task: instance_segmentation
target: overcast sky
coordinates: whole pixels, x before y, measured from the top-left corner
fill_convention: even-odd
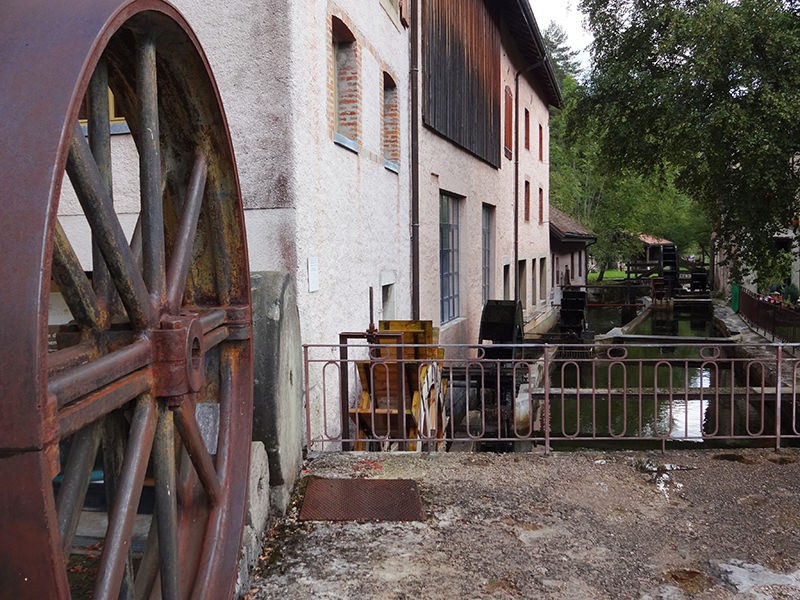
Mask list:
[[[567,32],[569,45],[575,50],[582,51],[581,60],[584,66],[588,66],[588,53],[587,48],[592,39],[589,33],[584,30],[582,25],[583,15],[578,11],[578,0],[529,0],[540,31],[544,32],[551,21],[555,21]]]

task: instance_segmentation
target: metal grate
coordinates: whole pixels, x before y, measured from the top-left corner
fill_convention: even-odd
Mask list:
[[[370,479],[312,478],[308,484],[299,516],[300,521],[355,521],[359,522],[382,521],[420,521],[424,520],[417,484],[414,480],[400,479]]]

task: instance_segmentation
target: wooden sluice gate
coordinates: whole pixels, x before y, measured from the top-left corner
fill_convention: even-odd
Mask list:
[[[377,441],[404,440],[417,438],[441,440],[448,421],[443,409],[443,397],[447,384],[441,373],[441,360],[444,356],[444,349],[434,346],[438,341],[438,329],[434,328],[431,321],[380,321],[378,330],[369,336],[369,359],[355,362],[362,388],[357,406],[348,408],[348,414],[355,421],[357,434],[354,449],[363,450],[370,448],[370,440]],[[403,444],[407,450],[417,450],[418,441],[410,441]],[[433,449],[437,449],[440,442],[433,442]]]

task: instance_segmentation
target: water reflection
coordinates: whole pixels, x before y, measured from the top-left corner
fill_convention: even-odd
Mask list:
[[[551,415],[551,431],[554,435],[604,437],[664,437],[675,440],[703,441],[704,425],[711,401],[719,386],[733,386],[733,375],[729,366],[713,360],[720,352],[716,349],[710,351],[698,345],[692,346],[653,343],[647,346],[635,345],[618,346],[599,357],[574,358],[559,362],[552,374]],[[653,312],[630,333],[649,336],[710,337],[714,335],[711,313],[704,314],[688,313]],[[592,330],[599,331],[621,326],[622,308],[589,309],[587,317]]]

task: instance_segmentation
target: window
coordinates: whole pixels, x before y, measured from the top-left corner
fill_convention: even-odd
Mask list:
[[[383,107],[382,122],[383,156],[386,167],[396,172],[399,170],[400,154],[399,132],[400,128],[400,116],[396,83],[388,73],[383,72]]]
[[[534,307],[537,303],[538,299],[537,292],[537,261],[534,257],[531,261],[531,293],[532,303]]]
[[[544,200],[543,189],[540,187],[538,191],[539,195],[539,224],[544,224]]]
[[[544,160],[544,136],[543,127],[540,123],[539,128],[539,160],[542,161]]]
[[[526,309],[528,304],[527,301],[527,260],[519,260],[518,265],[517,281],[518,299],[522,305],[523,309]]]
[[[546,300],[546,258],[543,257],[539,259],[539,296],[540,300]]]
[[[346,143],[357,144],[358,135],[360,94],[359,89],[357,52],[355,38],[353,34],[341,20],[336,17],[332,17],[332,42],[334,69],[333,77],[334,113],[334,125],[335,139],[352,149],[358,149]]]
[[[525,223],[530,221],[530,204],[531,200],[530,193],[530,182],[526,180],[524,183],[524,219]]]
[[[494,239],[494,207],[489,205],[484,204],[482,210],[482,300],[484,305],[491,297],[491,280]]]
[[[524,111],[524,145],[526,150],[530,150],[530,114],[527,108]]]
[[[441,324],[446,323],[455,319],[459,316],[459,199],[444,193],[440,193],[440,283],[441,305]]]
[[[117,103],[111,90],[108,88],[108,113],[110,128],[110,133],[114,134],[130,132],[126,121]],[[89,113],[89,94],[87,93],[83,100],[79,109],[79,119],[82,126],[86,126]]]
[[[381,317],[385,320],[395,320],[395,307],[394,288],[394,284],[385,284],[381,286],[382,292],[382,308]]]
[[[506,85],[505,90],[505,125],[504,146],[504,150],[506,158],[511,159],[513,155],[512,149],[513,143],[513,94],[510,87]]]
[[[510,266],[507,264],[503,266],[503,300],[510,300]]]

